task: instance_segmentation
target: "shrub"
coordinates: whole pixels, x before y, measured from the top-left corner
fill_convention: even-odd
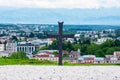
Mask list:
[[[15,52],[11,54],[9,58],[14,59],[28,59],[28,57],[27,57],[25,52]]]

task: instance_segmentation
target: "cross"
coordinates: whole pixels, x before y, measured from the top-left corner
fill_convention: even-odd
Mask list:
[[[59,44],[58,43],[59,49],[59,60],[58,65],[62,66],[62,38],[74,38],[74,35],[63,35],[63,23],[65,22],[58,22],[59,28],[59,33],[55,35],[47,35],[47,38],[58,38]]]

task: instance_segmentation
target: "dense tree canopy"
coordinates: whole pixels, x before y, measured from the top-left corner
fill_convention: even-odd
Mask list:
[[[11,40],[12,39],[14,41],[18,41],[18,40],[16,36],[12,36]]]
[[[69,52],[73,50],[77,51],[79,48],[81,51],[81,55],[89,55],[87,54],[92,55],[96,55],[98,57],[104,57],[106,55],[113,54],[114,51],[120,51],[120,41],[118,40],[108,40],[105,42],[99,45],[94,43],[88,42],[90,41],[86,39],[85,41],[79,40],[77,41],[80,41],[80,44],[76,42],[74,43],[67,42],[63,42],[63,49],[69,51]],[[40,48],[43,49],[56,49],[57,51],[58,47],[58,41],[56,40],[54,41],[52,41],[54,42],[50,45],[46,47]]]

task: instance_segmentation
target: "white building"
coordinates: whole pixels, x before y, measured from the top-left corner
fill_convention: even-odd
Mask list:
[[[17,43],[7,43],[6,46],[6,51],[11,52],[9,53],[17,52]]]
[[[79,38],[80,36],[80,34],[75,34],[74,36],[75,38]]]
[[[9,56],[9,52],[7,51],[0,51],[0,57],[6,56],[7,58]]]
[[[120,59],[120,51],[115,51],[114,53],[114,57],[117,57],[119,61]]]
[[[32,53],[36,51],[36,46],[30,43],[26,43],[22,42],[24,43],[7,43],[6,46],[6,51],[8,51],[10,53],[22,51],[26,53],[28,54],[26,55],[32,55]]]
[[[28,43],[24,44],[20,44],[18,43],[16,48],[18,52],[19,51],[22,51],[27,53],[27,55],[32,55],[32,53],[36,51],[36,48],[34,44]]]
[[[58,62],[58,58],[59,60],[58,56],[56,56],[52,54],[46,52],[42,52],[33,56],[35,57],[33,58],[40,60],[49,60],[53,61]]]
[[[5,44],[0,44],[0,51],[4,51],[5,49]]]
[[[107,37],[105,38],[101,38],[97,40],[97,44],[101,44],[107,41],[108,40],[114,40],[111,38]]]

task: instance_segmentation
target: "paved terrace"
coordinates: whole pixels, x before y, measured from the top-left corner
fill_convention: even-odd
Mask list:
[[[29,65],[23,66],[18,65],[16,66],[0,66],[0,80],[120,80],[120,67],[118,66],[27,66]]]

